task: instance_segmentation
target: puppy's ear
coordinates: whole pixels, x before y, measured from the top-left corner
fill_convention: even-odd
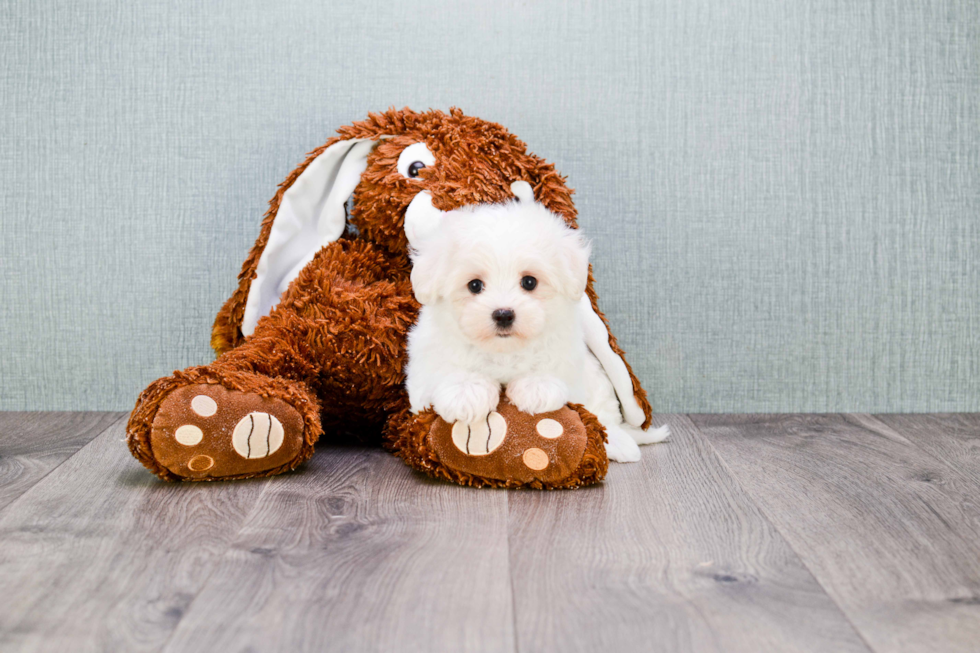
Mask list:
[[[578,301],[583,295],[587,287],[589,268],[589,259],[591,251],[591,244],[576,230],[568,229],[562,238],[560,253],[561,261],[559,269],[561,273],[558,288],[561,293],[573,300]]]
[[[443,296],[446,285],[446,276],[449,271],[451,255],[443,245],[445,238],[435,236],[425,240],[419,247],[413,249],[412,256],[413,266],[411,274],[411,280],[414,294],[418,302],[423,305],[433,304]]]

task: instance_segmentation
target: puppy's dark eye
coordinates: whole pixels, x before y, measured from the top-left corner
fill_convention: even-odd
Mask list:
[[[484,288],[484,284],[481,280],[477,279],[473,279],[466,285],[469,291],[474,294],[479,294]]]
[[[535,277],[527,275],[529,276],[524,276],[521,280],[521,286],[524,290],[529,292],[534,290],[537,285],[537,280]]]
[[[419,171],[427,166],[421,161],[414,161],[409,165],[408,170],[408,178],[414,178],[418,177]]]

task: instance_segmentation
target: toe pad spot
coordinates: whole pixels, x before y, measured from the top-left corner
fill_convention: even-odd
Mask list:
[[[198,415],[204,417],[209,417],[214,415],[217,411],[217,404],[212,398],[205,395],[196,395],[191,401],[191,409]]]
[[[539,421],[536,425],[536,431],[541,436],[550,439],[554,439],[560,437],[564,432],[564,428],[557,420],[546,418]]]
[[[203,438],[203,432],[199,427],[189,424],[185,424],[176,429],[174,436],[178,443],[187,446],[194,446],[200,443]]]
[[[211,468],[214,464],[214,460],[210,456],[204,455],[197,455],[190,459],[187,465],[190,470],[197,472],[204,471]]]
[[[528,448],[523,454],[522,458],[525,465],[529,468],[536,471],[543,470],[548,467],[549,461],[548,454],[541,449],[537,448]]]

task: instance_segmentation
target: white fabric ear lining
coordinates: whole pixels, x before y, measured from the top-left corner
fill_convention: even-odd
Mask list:
[[[343,234],[346,222],[345,204],[357,185],[367,165],[367,157],[376,145],[376,141],[365,139],[353,139],[338,142],[330,146],[313,161],[283,194],[267,243],[259,260],[246,303],[241,330],[247,336],[252,334],[259,319],[268,314],[278,302],[281,295],[322,247],[336,240]]]
[[[609,343],[609,333],[605,325],[592,306],[591,301],[587,295],[579,301],[579,311],[582,321],[586,344],[598,360],[611,381],[619,399],[624,420],[633,427],[640,427],[645,419],[644,413],[635,397],[629,372],[623,359],[613,351]]]
[[[321,241],[321,247],[336,240],[343,234],[346,223],[345,204],[359,182],[361,177],[367,166],[367,157],[376,145],[375,141],[364,140],[358,142],[350,149],[349,154],[345,157],[329,195],[321,211],[317,226]]]

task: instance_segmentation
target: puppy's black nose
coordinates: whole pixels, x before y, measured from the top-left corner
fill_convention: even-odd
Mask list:
[[[513,323],[515,318],[515,314],[513,310],[508,308],[509,309],[498,309],[492,312],[492,318],[496,325],[501,328],[509,328]]]

